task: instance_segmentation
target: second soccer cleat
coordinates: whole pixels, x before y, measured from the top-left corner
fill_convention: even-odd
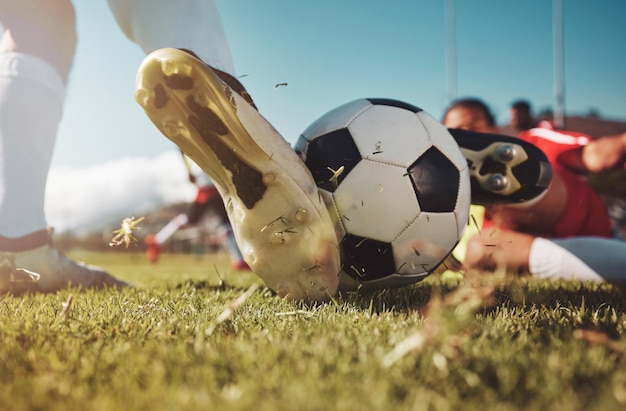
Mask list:
[[[25,292],[36,292],[51,293],[72,286],[86,289],[119,288],[129,286],[126,282],[119,280],[98,267],[75,262],[51,245],[45,245],[29,250],[12,252],[6,251],[0,251],[0,286],[0,292],[11,292],[18,294]]]
[[[502,135],[482,133],[460,129],[448,129],[468,161],[470,175],[472,198],[472,203],[477,205],[508,204],[520,203],[533,200],[542,195],[550,185],[552,177],[552,168],[546,156],[542,151],[532,144],[517,138]]]

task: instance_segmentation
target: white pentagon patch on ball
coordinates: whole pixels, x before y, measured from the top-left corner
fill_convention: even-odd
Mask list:
[[[468,222],[470,199],[470,183],[466,159],[447,129],[432,117],[417,107],[397,100],[368,98],[352,101],[325,114],[309,126],[298,139],[295,148],[310,170],[333,217],[338,238],[342,263],[341,288],[345,290],[363,286],[373,288],[399,287],[419,282],[443,262],[461,238]]]

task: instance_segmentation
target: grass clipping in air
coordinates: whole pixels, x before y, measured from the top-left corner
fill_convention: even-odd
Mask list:
[[[434,275],[411,288],[341,295],[329,303],[309,305],[281,300],[263,286],[254,275],[229,271],[228,259],[185,255],[164,255],[159,265],[148,265],[140,253],[111,252],[78,257],[101,266],[137,286],[123,290],[85,291],[70,289],[52,295],[0,296],[0,404],[6,410],[114,410],[438,410],[481,409],[504,410],[621,410],[626,408],[626,320],[624,298],[618,289],[605,285],[505,279],[501,276],[471,276],[459,281],[444,280]]]

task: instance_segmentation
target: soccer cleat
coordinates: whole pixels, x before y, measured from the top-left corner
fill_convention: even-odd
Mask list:
[[[40,277],[38,274],[22,269],[17,269],[14,264],[12,256],[5,254],[7,253],[0,252],[0,294],[10,292],[14,294],[21,294],[27,291],[36,291],[36,283]]]
[[[75,262],[50,245],[44,245],[33,249],[24,251],[0,251],[0,292],[12,292],[18,294],[25,292],[55,292],[69,286],[87,288],[124,287],[129,285],[99,268]]]
[[[146,247],[145,253],[148,260],[151,264],[157,263],[161,252],[161,246],[157,243],[156,238],[154,234],[149,234],[144,238],[144,242]]]
[[[158,129],[175,144],[208,174],[221,194],[243,257],[253,271],[281,296],[294,299],[321,300],[335,294],[338,286],[340,267],[336,235],[328,212],[309,171],[291,147],[256,109],[243,87],[234,77],[214,70],[190,53],[179,49],[161,49],[148,54],[138,70],[135,98]]]
[[[518,203],[532,200],[543,194],[550,184],[552,177],[552,168],[545,154],[535,146],[518,138],[508,136],[482,133],[458,129],[448,129],[467,159],[470,177],[471,187],[472,204],[483,205],[490,205],[498,203]]]

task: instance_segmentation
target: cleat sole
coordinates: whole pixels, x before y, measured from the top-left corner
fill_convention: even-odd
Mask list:
[[[280,295],[295,299],[322,300],[334,295],[337,289],[340,269],[337,241],[331,219],[309,171],[292,148],[249,102],[231,89],[212,69],[196,58],[179,49],[160,49],[147,56],[138,71],[135,99],[158,129],[207,173],[222,196],[236,238],[245,260],[255,273]]]

